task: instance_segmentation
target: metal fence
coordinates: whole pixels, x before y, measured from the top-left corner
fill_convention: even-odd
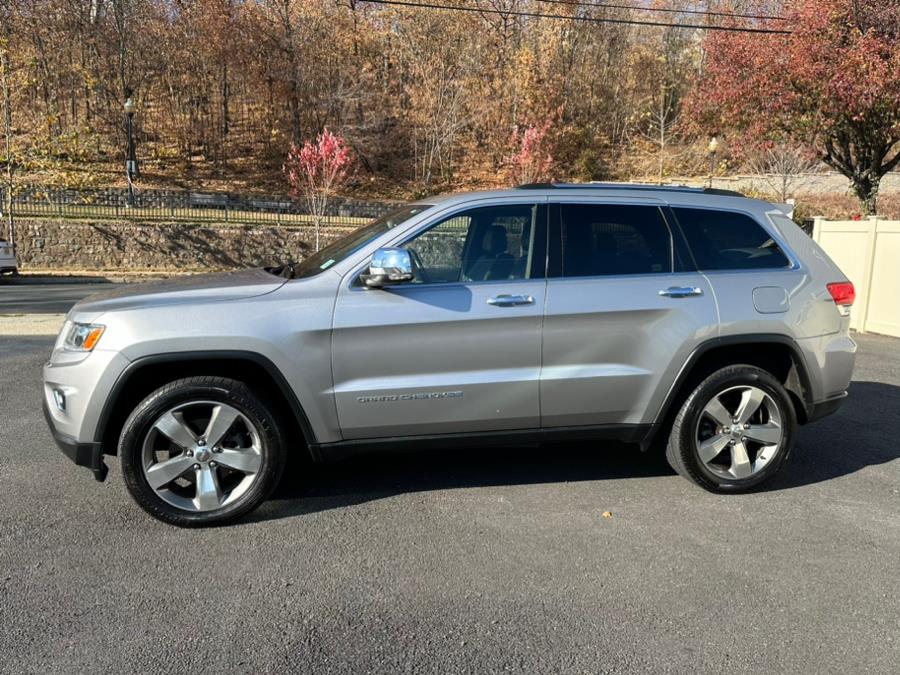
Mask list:
[[[313,223],[312,217],[302,206],[286,197],[263,197],[218,193],[160,190],[138,190],[131,201],[126,188],[62,188],[32,185],[25,185],[14,188],[12,202],[12,213],[20,217],[50,217],[92,219],[130,219],[146,221],[234,223],[239,224],[272,224],[303,225]],[[395,203],[336,199],[331,204],[323,224],[355,226],[382,215],[397,206]],[[7,204],[4,188],[0,186],[0,209]]]

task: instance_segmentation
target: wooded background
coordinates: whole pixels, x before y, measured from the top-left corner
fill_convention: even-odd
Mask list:
[[[474,12],[339,0],[0,0],[0,47],[11,112],[11,159],[21,180],[69,186],[121,185],[124,180],[125,122],[122,105],[129,92],[134,96],[140,186],[284,194],[287,186],[281,169],[291,142],[314,137],[326,125],[346,137],[358,161],[350,191],[367,196],[402,198],[446,190],[502,184],[515,129],[550,124],[556,178],[579,180],[651,179],[768,169],[729,129],[711,127],[687,102],[701,90],[711,32],[696,28],[595,22],[611,20],[762,29],[785,28],[778,18],[790,3],[777,0],[741,1],[578,2],[574,0],[447,0]],[[816,169],[813,144],[789,143],[789,171]],[[722,142],[712,164],[706,145],[714,131]],[[582,20],[562,20],[521,15],[529,11]]]

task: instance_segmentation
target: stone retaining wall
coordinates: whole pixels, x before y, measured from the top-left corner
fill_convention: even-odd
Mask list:
[[[17,252],[21,269],[61,270],[188,271],[215,270],[257,266],[292,260],[300,260],[314,250],[316,232],[312,226],[245,225],[83,221],[23,218],[16,221]],[[322,246],[355,229],[347,226],[323,226],[320,231]]]

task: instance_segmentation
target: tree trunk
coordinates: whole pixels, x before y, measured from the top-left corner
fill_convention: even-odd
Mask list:
[[[664,181],[665,151],[666,147],[666,122],[667,118],[666,103],[666,88],[664,82],[660,88],[660,104],[658,113],[659,129],[659,155],[658,178],[658,182],[661,186]]]
[[[11,97],[8,79],[9,60],[5,44],[0,49],[0,80],[2,80],[2,89],[4,113],[4,127],[6,158],[6,203],[3,207],[6,212],[7,226],[6,237],[15,252],[15,241],[14,224],[12,210],[13,184],[11,102]]]
[[[229,126],[230,122],[229,117],[229,94],[230,94],[228,78],[228,64],[226,62],[222,64],[221,79],[222,101],[222,108],[221,112],[222,118],[222,134],[223,138],[227,136],[230,130]]]
[[[864,215],[868,216],[877,214],[877,200],[881,177],[874,177],[870,174],[860,176],[851,177],[853,191],[862,204]]]

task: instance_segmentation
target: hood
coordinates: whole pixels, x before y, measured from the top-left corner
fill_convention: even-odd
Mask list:
[[[263,269],[252,269],[230,272],[187,276],[146,283],[132,284],[113,290],[90,295],[79,302],[72,308],[72,313],[100,313],[120,310],[201,302],[205,303],[244,299],[267,294],[281,287],[288,279],[271,274]]]

